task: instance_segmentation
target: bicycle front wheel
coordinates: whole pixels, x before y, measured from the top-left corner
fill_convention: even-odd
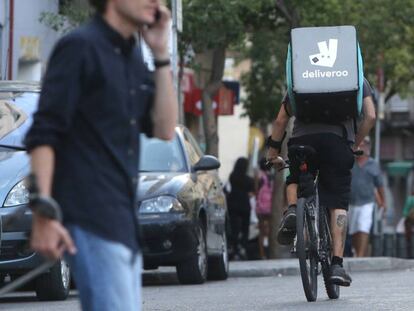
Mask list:
[[[306,199],[300,198],[297,203],[296,216],[297,241],[296,250],[299,261],[303,287],[306,297],[309,302],[316,301],[317,297],[317,287],[318,265],[318,260],[316,246],[317,245],[316,240],[317,239],[313,224],[314,220],[311,219],[305,210]]]

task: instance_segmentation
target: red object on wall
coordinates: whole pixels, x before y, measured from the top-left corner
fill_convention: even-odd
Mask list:
[[[194,75],[190,72],[185,72],[181,84],[181,89],[184,94],[184,110],[186,113],[190,113],[197,116],[202,116],[202,90],[196,87],[194,81]],[[213,99],[213,108],[215,112],[215,115],[233,115],[233,107],[235,100],[236,96],[233,91],[227,88],[226,88],[223,83],[219,90]]]

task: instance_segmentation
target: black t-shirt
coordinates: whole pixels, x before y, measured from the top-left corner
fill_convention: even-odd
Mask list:
[[[242,176],[236,176],[235,174],[231,174],[230,179],[231,191],[228,197],[228,205],[230,211],[241,211],[243,212],[250,211],[250,202],[249,193],[254,193],[254,180],[250,177],[246,175]]]
[[[343,137],[344,135],[343,129],[345,129],[347,134],[347,140],[351,142],[355,142],[355,127],[354,120],[347,120],[342,122],[343,128],[336,125],[320,123],[306,123],[299,120],[295,119],[294,125],[292,133],[292,137],[300,137],[305,135],[325,133],[332,133],[337,135]],[[287,93],[286,93],[282,101],[283,108],[290,117],[292,113],[291,107],[289,101],[289,97]],[[372,90],[370,85],[368,81],[364,78],[363,91],[363,98],[367,97],[372,96]]]

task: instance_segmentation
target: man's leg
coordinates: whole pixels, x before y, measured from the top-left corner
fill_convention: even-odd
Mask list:
[[[288,205],[288,209],[285,211],[278,230],[277,237],[279,244],[284,245],[288,245],[292,243],[296,233],[296,211],[297,195],[297,191],[298,185],[295,183],[291,183],[287,185],[286,193]]]
[[[356,244],[355,253],[355,257],[365,257],[366,255],[366,251],[368,247],[369,239],[369,234],[364,232],[357,232],[355,235]]]
[[[333,256],[331,266],[331,271],[330,282],[342,286],[350,286],[352,280],[343,267],[343,256],[346,238],[347,228],[347,211],[343,209],[330,209],[331,222],[331,226],[330,226],[332,238],[332,242]]]
[[[330,209],[331,219],[331,232],[333,243],[333,256],[341,257],[342,259],[344,250],[346,237],[347,227],[347,211],[340,209]]]
[[[369,234],[372,226],[373,220],[374,202],[368,203],[361,206],[354,207],[354,222],[355,220],[353,231],[354,229],[355,253],[355,257],[365,257],[367,252],[369,241]]]
[[[357,233],[354,233],[352,236],[352,246],[354,250],[354,257],[357,257],[357,251],[360,247],[360,243],[359,243],[360,241]]]
[[[82,309],[86,311],[137,311],[141,310],[140,278],[141,268],[141,261],[140,256],[133,254],[131,250],[122,244],[102,239],[94,234],[84,230],[77,226],[69,226],[69,230],[73,238],[78,251],[76,255],[72,256],[67,256],[79,293]]]
[[[295,205],[296,205],[297,201],[297,191],[298,185],[293,183],[288,185],[286,191],[288,206]]]

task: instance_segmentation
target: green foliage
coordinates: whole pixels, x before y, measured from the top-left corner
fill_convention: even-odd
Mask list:
[[[278,78],[284,76],[285,66],[280,61],[286,55],[285,47],[275,40],[276,34],[282,29],[276,29],[273,31],[266,29],[254,33],[251,38],[252,47],[249,53],[251,60],[251,72],[242,77],[242,82],[245,87],[248,95],[243,104],[252,124],[266,124],[272,120],[276,115],[285,88],[283,79]]]
[[[54,13],[50,12],[43,12],[40,14],[39,21],[57,32],[66,33],[78,26],[87,20],[91,15],[92,11],[88,6],[84,4],[80,1],[66,1],[61,8],[61,13],[59,14]]]

